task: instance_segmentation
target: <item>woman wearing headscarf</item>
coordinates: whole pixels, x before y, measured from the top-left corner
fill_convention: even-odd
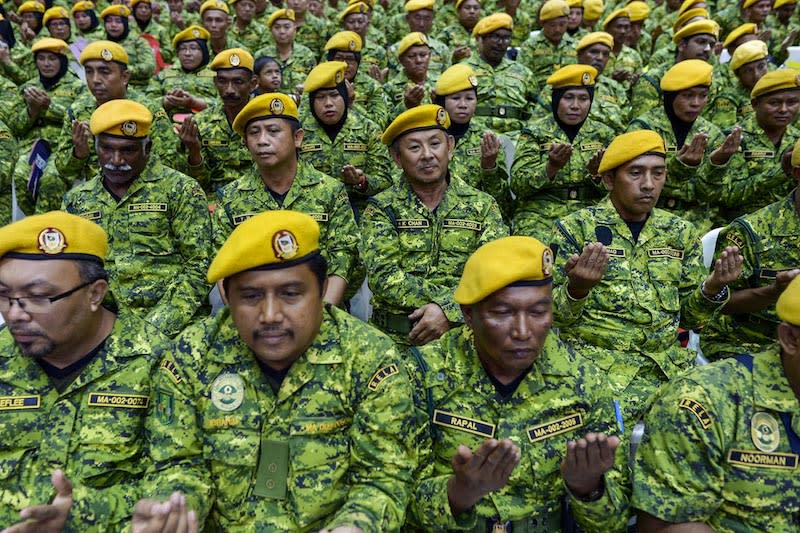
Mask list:
[[[76,37],[82,37],[89,41],[99,40],[104,38],[105,32],[101,26],[95,8],[95,4],[88,0],[80,0],[74,4],[70,11],[77,33]]]
[[[589,113],[593,102],[595,79],[598,72],[593,66],[573,64],[563,67],[547,78],[546,83],[552,87],[551,115],[533,121],[521,131],[511,173],[511,188],[516,196],[516,206],[513,223],[514,234],[531,236],[547,242],[555,221],[571,212],[593,204],[605,194],[599,182],[593,178],[602,152],[614,136],[613,129],[590,118]]]
[[[139,88],[146,87],[154,75],[156,62],[154,55],[148,43],[139,34],[138,28],[134,31],[129,26],[130,9],[124,5],[111,5],[102,11],[100,15],[106,34],[106,39],[119,44],[123,47],[129,56],[130,84]]]
[[[153,7],[150,0],[131,0],[130,3],[134,22],[143,38],[149,43],[155,54],[154,44],[158,44],[158,49],[161,55],[161,60],[160,67],[173,62],[174,56],[170,36],[166,27],[153,18]]]
[[[721,187],[730,154],[723,154],[722,145],[727,139],[718,127],[701,116],[707,102],[712,81],[713,67],[705,61],[692,59],[679,62],[667,71],[661,79],[660,86],[662,91],[661,106],[653,108],[631,121],[628,130],[653,130],[660,134],[665,141],[668,177],[656,207],[668,210],[692,222],[703,232],[711,228],[716,217],[716,209],[712,208],[714,189]]]
[[[24,43],[17,39],[11,21],[0,15],[0,74],[17,85],[22,84],[35,74],[35,67],[31,53]],[[35,13],[40,24],[43,17],[44,9],[43,4],[33,1],[22,3],[18,9],[18,14]],[[24,21],[21,32],[31,34],[31,41],[35,35]]]

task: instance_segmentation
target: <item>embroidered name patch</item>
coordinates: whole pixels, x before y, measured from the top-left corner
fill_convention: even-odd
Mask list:
[[[733,449],[728,452],[727,462],[736,466],[767,468],[786,470],[796,470],[799,455],[791,453],[772,453]]]
[[[527,434],[530,442],[537,442],[572,430],[583,426],[582,413],[576,413],[566,417],[533,427],[527,429]]]
[[[32,395],[30,396],[0,396],[0,410],[12,410],[35,409],[40,407],[40,395]]]
[[[233,427],[238,426],[240,422],[240,419],[235,417],[223,417],[221,418],[209,419],[208,424],[208,429],[217,429]]]
[[[687,398],[682,398],[679,403],[679,407],[689,410],[698,420],[703,428],[706,429],[712,425],[713,420],[702,405],[697,401]]]
[[[328,214],[326,213],[308,213],[308,215],[316,221],[319,222],[328,222],[329,218]]]
[[[452,428],[488,438],[493,438],[496,426],[492,424],[469,418],[460,416],[444,411],[438,409],[434,411],[433,419],[433,423],[440,426]]]
[[[165,359],[160,363],[160,368],[165,371],[170,378],[175,384],[179,384],[183,381],[182,377],[178,373],[175,364],[173,361]]]
[[[583,151],[594,151],[592,152],[599,150],[603,148],[603,145],[600,143],[585,143],[580,145],[580,150]]]
[[[99,220],[101,217],[101,212],[99,211],[93,211],[89,212],[81,213],[79,216],[89,220]]]
[[[482,223],[474,221],[469,220],[455,219],[443,219],[443,228],[450,229],[467,229],[475,231],[482,231]]]
[[[167,212],[167,203],[138,203],[136,204],[130,204],[128,207],[128,212]]]
[[[770,158],[774,157],[774,152],[766,150],[751,150],[749,151],[744,151],[744,158],[747,159],[766,158]]]
[[[619,248],[606,248],[606,249],[610,256],[625,257],[626,257],[626,253],[625,249]]]
[[[381,383],[393,375],[398,374],[399,370],[396,364],[391,364],[377,371],[370,380],[368,384],[368,388],[373,391],[376,391]]]
[[[321,151],[322,149],[322,144],[303,144],[300,149],[301,153],[304,153],[316,151]]]
[[[302,431],[305,433],[326,433],[334,431],[341,428],[349,426],[352,421],[350,418],[346,418],[329,421],[313,422],[306,423],[302,427]]]
[[[368,148],[367,144],[361,143],[344,143],[343,150],[345,151],[349,151],[366,152]]]
[[[256,214],[254,213],[248,213],[250,214],[245,214],[237,215],[233,217],[233,223],[236,227],[242,223],[250,218]]]
[[[740,249],[744,247],[744,239],[738,235],[733,233],[729,233],[726,237],[727,240],[731,242],[735,245],[739,247]]]
[[[100,407],[125,408],[146,409],[149,405],[149,400],[148,396],[138,395],[99,393],[90,393],[88,401],[88,406]]]
[[[670,248],[656,248],[648,250],[648,256],[652,258],[661,257],[669,257],[669,258],[682,260],[684,257],[684,251]]]
[[[429,221],[425,219],[397,219],[397,229],[408,229],[429,228]]]
[[[481,150],[480,147],[474,147],[476,148],[471,148],[467,149],[466,153],[470,156],[480,155]]]

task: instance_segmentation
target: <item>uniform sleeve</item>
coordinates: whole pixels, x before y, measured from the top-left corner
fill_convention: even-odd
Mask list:
[[[211,216],[212,222],[212,242],[211,257],[215,256],[233,230],[234,225],[227,211],[225,202],[223,200],[222,191],[218,191],[217,206],[214,210]]]
[[[535,130],[523,129],[518,140],[511,175],[511,188],[519,201],[529,200],[540,190],[547,181],[545,169],[548,159],[548,152],[542,149],[539,145]]]
[[[508,170],[505,158],[505,151],[501,143],[495,166],[490,169],[483,169],[481,166],[480,175],[480,185],[479,189],[491,195],[496,201],[505,220],[510,220],[513,210]]]
[[[152,51],[148,43],[140,36],[133,40],[135,49],[134,53],[136,61],[132,61],[129,65],[132,80],[137,80],[147,82],[153,77],[155,70],[155,59]]]
[[[680,324],[684,327],[693,329],[711,321],[713,317],[727,302],[729,297],[720,302],[714,302],[705,297],[702,292],[700,286],[706,275],[707,271],[703,262],[703,248],[701,240],[694,227],[690,225],[684,232],[685,247],[679,291],[681,306]]]
[[[392,184],[391,163],[391,159],[388,155],[385,147],[380,141],[381,132],[375,125],[376,130],[371,133],[368,145],[367,162],[365,172],[368,179],[368,184],[366,195],[372,196],[389,188]]]
[[[360,242],[360,232],[355,222],[355,218],[343,185],[337,181],[334,195],[336,201],[330,206],[331,212],[330,221],[327,225],[326,234],[321,240],[320,244],[323,253],[328,261],[328,274],[338,276],[350,281],[358,258],[358,249]]]
[[[656,87],[658,80],[654,80],[649,74],[643,74],[634,85],[632,90],[631,107],[631,111],[630,116],[637,117],[646,113],[647,111],[660,105],[660,95]]]
[[[576,228],[572,228],[568,221],[562,219],[557,221],[553,229],[548,245],[553,248],[554,256],[553,285],[553,299],[554,323],[561,327],[567,326],[576,322],[581,316],[588,297],[578,300],[571,297],[568,293],[567,288],[568,278],[565,271],[564,266],[571,255],[576,254],[580,255],[582,251],[582,239],[575,236]]]
[[[91,155],[85,159],[79,159],[74,156],[73,151],[72,128],[72,123],[73,117],[68,109],[63,125],[55,143],[56,146],[53,155],[56,169],[63,179],[70,182],[79,176],[84,168],[91,158]],[[90,142],[90,152],[94,149]]]
[[[736,152],[728,162],[729,171],[725,174],[725,178],[721,190],[721,201],[725,206],[735,208],[752,204],[754,200],[758,200],[765,191],[784,189],[791,180],[784,172],[779,161],[758,167],[758,173],[750,176],[747,163],[744,159],[743,153],[745,146]]]
[[[729,246],[737,246],[743,258],[742,269],[742,274],[737,280],[730,285],[730,290],[738,290],[750,288],[746,280],[752,277],[758,267],[758,256],[755,245],[750,237],[749,232],[745,230],[746,221],[742,219],[736,219],[720,231],[717,238],[716,248],[714,256],[714,260],[718,259],[721,253]]]

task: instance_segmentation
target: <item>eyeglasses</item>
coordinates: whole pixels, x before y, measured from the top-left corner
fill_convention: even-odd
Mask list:
[[[510,43],[512,39],[512,34],[506,34],[490,33],[485,37],[489,40],[495,43]]]
[[[8,297],[10,296],[0,295],[0,312],[7,313],[11,308],[12,302],[16,301],[20,308],[29,314],[44,313],[50,310],[52,304],[69,296],[97,281],[98,280],[91,280],[63,293],[53,296]]]

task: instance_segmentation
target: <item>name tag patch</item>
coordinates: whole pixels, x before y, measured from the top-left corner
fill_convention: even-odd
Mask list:
[[[580,145],[580,150],[583,151],[590,151],[594,152],[603,148],[603,145],[600,143],[585,143]]]
[[[321,151],[322,149],[322,144],[305,144],[301,145],[301,153],[304,153],[316,151]]]
[[[619,248],[607,248],[609,255],[613,256],[622,257],[626,257],[626,253],[625,249]]]
[[[40,395],[31,395],[29,396],[0,396],[0,410],[12,410],[35,409],[40,407]]]
[[[470,148],[466,150],[467,155],[471,156],[480,155],[481,151],[480,147],[476,147],[474,148]]]
[[[250,218],[255,215],[254,213],[252,214],[247,214],[235,215],[233,218],[233,222],[234,226],[238,226],[239,225]]]
[[[167,212],[167,203],[138,203],[136,204],[130,204],[128,207],[128,212]]]
[[[702,405],[697,401],[687,398],[682,398],[679,403],[679,407],[690,411],[698,420],[703,428],[706,429],[712,425],[713,420]]]
[[[744,151],[744,158],[747,159],[766,158],[770,158],[774,157],[774,152],[766,150],[750,150],[748,151]]]
[[[533,427],[527,429],[527,434],[530,442],[536,442],[570,431],[583,426],[582,413],[576,413],[566,417]]]
[[[303,425],[302,430],[305,433],[325,433],[332,432],[338,429],[349,426],[352,422],[352,418],[344,418],[335,420],[316,422],[310,422]]]
[[[396,364],[391,364],[377,371],[370,380],[368,385],[369,390],[376,391],[381,383],[393,375],[398,374],[399,370]]]
[[[482,231],[482,223],[474,221],[469,220],[455,219],[443,219],[443,228],[450,229],[466,229],[474,231]]]
[[[343,150],[345,151],[349,151],[366,152],[368,147],[367,144],[361,143],[344,143]]]
[[[99,220],[101,217],[101,212],[99,211],[93,211],[89,212],[81,213],[79,216],[89,220]]]
[[[648,256],[652,258],[663,257],[668,257],[674,259],[682,260],[684,257],[684,251],[670,248],[656,248],[648,250]]]
[[[744,239],[738,235],[734,233],[729,233],[726,237],[726,239],[741,249],[744,247]]]
[[[786,470],[796,470],[798,459],[798,454],[788,453],[771,453],[734,449],[732,449],[728,452],[727,463],[737,466],[767,468]]]
[[[409,229],[428,228],[430,224],[428,220],[424,219],[397,219],[397,229]]]
[[[89,406],[99,407],[122,408],[146,409],[149,405],[149,399],[147,396],[139,395],[119,394],[101,393],[90,393],[88,401]]]
[[[444,411],[438,409],[434,411],[433,419],[433,423],[440,426],[452,428],[488,438],[493,438],[495,433],[496,425],[469,418],[460,416]]]
[[[329,218],[328,214],[326,213],[308,213],[308,215],[316,221],[319,222],[328,222]]]

